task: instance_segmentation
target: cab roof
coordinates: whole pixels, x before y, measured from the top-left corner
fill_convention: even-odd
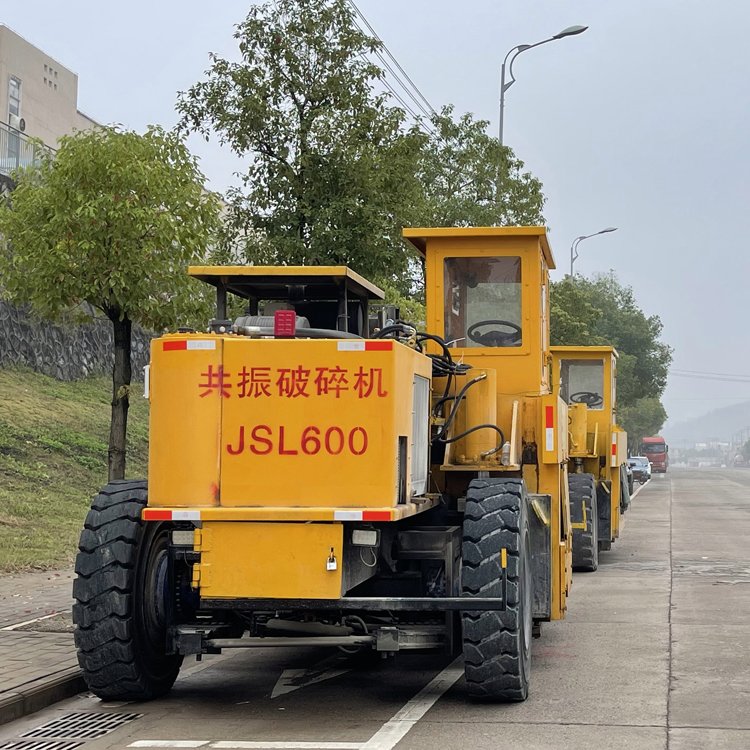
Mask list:
[[[615,348],[615,347],[609,345],[589,346],[572,346],[554,345],[549,348],[553,354],[558,353],[581,354],[585,354],[589,353],[596,354],[604,354],[608,353],[614,355],[615,359],[619,357],[619,354]]]
[[[490,237],[538,237],[547,266],[551,269],[556,268],[551,249],[548,241],[546,227],[540,226],[509,226],[505,227],[448,227],[426,228],[405,228],[401,234],[424,256],[426,252],[427,240],[435,238],[452,238],[456,239],[465,238]]]
[[[344,290],[353,296],[373,300],[382,300],[386,296],[382,290],[346,266],[189,266],[188,271],[190,276],[217,287],[221,286],[238,297],[274,300],[284,300],[290,297],[290,287],[305,286],[305,298],[309,300],[327,300],[340,298]]]

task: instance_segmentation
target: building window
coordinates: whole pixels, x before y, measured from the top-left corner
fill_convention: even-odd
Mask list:
[[[20,117],[21,99],[21,80],[12,75],[9,79],[8,100],[8,109],[9,115],[14,115]]]

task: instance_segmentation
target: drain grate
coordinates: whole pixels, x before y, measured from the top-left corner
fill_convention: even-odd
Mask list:
[[[0,750],[74,750],[84,744],[83,742],[55,739],[47,739],[25,740],[15,739],[0,743]]]
[[[94,739],[98,738],[117,729],[121,726],[135,719],[140,718],[143,714],[128,713],[81,712],[74,712],[53,720],[21,734],[21,737],[48,738],[81,740]],[[38,746],[30,750],[48,750]],[[68,750],[67,747],[58,749],[61,750]],[[57,748],[49,748],[49,750],[58,750]],[[0,746],[0,750],[7,749]]]

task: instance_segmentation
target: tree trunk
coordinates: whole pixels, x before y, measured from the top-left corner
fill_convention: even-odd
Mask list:
[[[119,311],[110,313],[110,318],[113,324],[114,346],[113,387],[111,407],[111,423],[108,454],[108,471],[109,481],[125,478],[127,420],[129,404],[129,395],[131,380],[131,322],[127,316],[120,317]]]

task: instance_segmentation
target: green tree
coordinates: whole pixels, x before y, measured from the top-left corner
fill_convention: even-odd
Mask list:
[[[213,55],[206,78],[179,96],[178,107],[184,128],[209,136],[214,132],[235,154],[249,160],[239,188],[230,191],[229,239],[252,262],[294,264],[345,264],[376,280],[384,278],[404,289],[409,287],[409,257],[399,239],[400,227],[410,221],[421,194],[416,171],[424,137],[417,128],[404,130],[404,112],[389,105],[386,95],[374,95],[372,86],[384,73],[365,58],[381,44],[358,29],[347,0],[274,0],[253,6],[245,20],[235,28],[241,59],[235,63]]]
[[[641,399],[645,401],[637,419],[651,420],[651,425],[658,421],[657,412],[648,399],[658,399],[664,390],[672,357],[672,349],[660,340],[663,326],[658,315],[647,316],[637,303],[632,289],[621,285],[613,274],[588,278],[581,276],[568,276],[551,286],[551,340],[554,345],[613,345],[618,351],[618,404],[621,416],[625,407],[634,408]],[[636,420],[636,411],[631,417]]]
[[[113,391],[108,463],[110,480],[125,477],[127,419],[131,378],[131,329],[133,321],[153,329],[174,325],[199,308],[202,296],[184,272],[186,264],[202,258],[218,226],[218,200],[202,188],[203,178],[181,138],[155,127],[142,134],[106,127],[62,138],[55,158],[47,157],[37,166],[15,174],[17,185],[9,200],[0,205],[0,233],[6,240],[0,249],[0,283],[11,300],[29,305],[42,317],[55,319],[84,302],[103,312],[112,323],[114,342]]]
[[[641,438],[658,434],[667,419],[667,414],[660,400],[655,397],[645,397],[636,400],[633,404],[619,407],[617,416],[618,422],[627,432],[631,451],[637,452],[640,444]]]
[[[544,225],[543,211],[544,199],[541,182],[524,169],[524,163],[514,155],[512,150],[487,133],[488,121],[476,120],[468,113],[456,119],[453,114],[453,107],[449,104],[431,119],[434,132],[423,148],[419,177],[423,187],[423,202],[419,216],[421,226],[486,226],[509,225]]]

